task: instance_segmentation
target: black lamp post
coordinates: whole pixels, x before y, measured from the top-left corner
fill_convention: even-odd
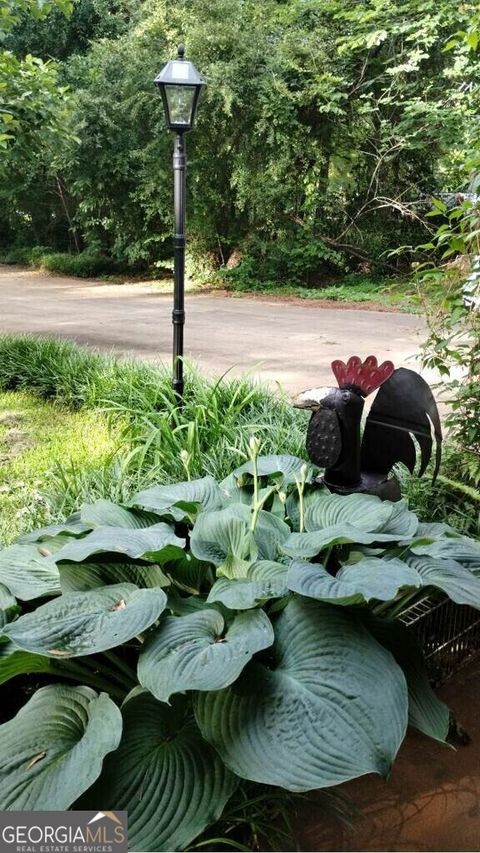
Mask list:
[[[160,90],[164,108],[167,127],[176,133],[173,157],[174,185],[174,210],[175,222],[174,245],[174,306],[172,315],[173,329],[173,376],[172,385],[181,405],[184,391],[183,366],[183,334],[185,321],[184,300],[185,254],[186,165],[186,156],[185,133],[192,129],[199,98],[202,91],[205,86],[205,82],[193,64],[184,58],[185,50],[184,45],[179,45],[177,59],[169,61],[154,80]]]

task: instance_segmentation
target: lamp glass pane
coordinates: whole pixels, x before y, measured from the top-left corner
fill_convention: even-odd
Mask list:
[[[192,113],[195,96],[195,86],[168,84],[165,87],[165,94],[168,106],[170,124],[175,125],[183,125],[187,126],[191,125],[192,119]]]

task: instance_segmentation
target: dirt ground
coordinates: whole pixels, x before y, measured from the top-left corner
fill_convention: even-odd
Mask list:
[[[427,851],[480,851],[480,657],[475,661],[459,672],[439,691],[441,697],[453,710],[457,719],[470,736],[471,742],[454,750],[412,731],[408,735],[401,749],[390,779],[386,781],[377,776],[364,777],[342,786],[340,790],[351,799],[358,812],[351,830],[328,818],[312,802],[298,818],[299,849],[303,851]]]

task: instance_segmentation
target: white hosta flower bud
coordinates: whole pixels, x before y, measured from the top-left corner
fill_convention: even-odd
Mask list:
[[[260,449],[261,445],[260,439],[256,436],[252,435],[249,440],[249,446],[252,453],[253,454],[257,455]]]

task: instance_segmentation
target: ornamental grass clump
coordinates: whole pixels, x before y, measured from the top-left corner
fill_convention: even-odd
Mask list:
[[[297,792],[329,787],[372,772],[387,776],[409,725],[438,740],[447,742],[451,713],[430,688],[419,648],[398,618],[405,606],[426,593],[448,595],[454,602],[480,608],[480,545],[445,525],[421,523],[404,501],[390,503],[362,494],[340,497],[310,483],[317,470],[294,456],[259,456],[259,442],[252,440],[249,460],[219,484],[211,477],[144,489],[122,506],[103,500],[84,505],[63,523],[28,534],[0,554],[0,681],[5,699],[25,700],[25,682],[30,697],[14,717],[0,726],[0,809],[126,808],[129,816],[129,848],[136,851],[182,850],[219,818],[242,779]]]

